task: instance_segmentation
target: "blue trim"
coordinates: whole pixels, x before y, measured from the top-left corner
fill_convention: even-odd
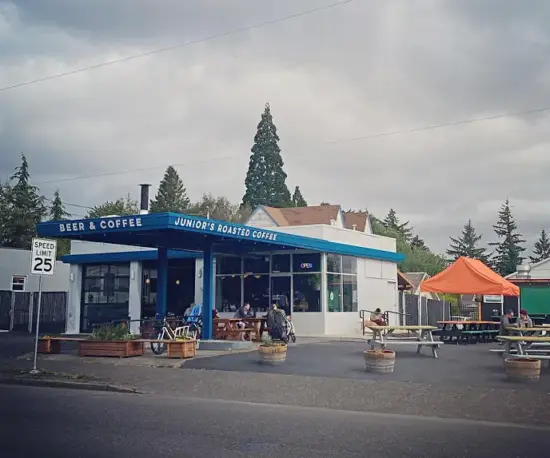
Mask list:
[[[140,261],[156,261],[158,258],[158,254],[157,250],[144,250],[140,251],[117,252],[107,253],[95,253],[85,254],[65,255],[60,258],[62,262],[70,264],[90,264],[113,263]],[[200,258],[204,257],[202,253],[193,252],[178,250],[168,250],[168,259]]]
[[[209,340],[212,339],[213,331],[213,322],[212,311],[214,307],[214,255],[211,244],[207,244],[204,254],[203,273],[203,303],[202,314],[203,322],[201,339]]]
[[[156,247],[160,245],[175,249],[199,251],[203,251],[209,243],[215,243],[215,251],[220,254],[238,251],[270,251],[287,250],[293,248],[340,254],[364,258],[369,258],[392,262],[401,262],[405,256],[401,254],[377,249],[373,249],[269,230],[175,213],[154,214],[41,223],[37,226],[40,236],[139,246]]]
[[[157,273],[156,304],[156,319],[162,319],[166,316],[167,304],[168,267],[168,249],[159,246],[158,253]]]

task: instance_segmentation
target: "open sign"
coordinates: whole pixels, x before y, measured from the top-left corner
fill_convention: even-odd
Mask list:
[[[312,263],[308,263],[304,262],[300,264],[300,268],[303,269],[312,269],[313,265]]]

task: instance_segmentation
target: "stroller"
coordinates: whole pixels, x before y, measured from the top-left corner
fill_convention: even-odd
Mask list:
[[[272,339],[281,341],[288,344],[291,340],[294,344],[296,341],[295,329],[293,323],[280,311],[276,311],[275,313],[273,325],[271,329],[271,335]]]

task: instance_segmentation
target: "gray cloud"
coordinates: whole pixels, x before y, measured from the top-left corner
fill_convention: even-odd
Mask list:
[[[24,151],[28,155],[36,182],[121,170],[146,168],[140,172],[40,185],[44,193],[51,194],[58,187],[69,202],[90,205],[131,192],[137,196],[137,182],[159,182],[166,164],[176,163],[193,199],[210,191],[240,201],[254,131],[265,102],[270,101],[280,136],[289,186],[300,185],[309,202],[331,201],[349,207],[364,207],[381,216],[391,207],[411,222],[434,250],[445,250],[449,235],[457,235],[469,217],[488,240],[502,200],[510,197],[519,226],[531,243],[543,226],[549,229],[546,178],[550,172],[548,113],[511,117],[450,127],[330,144],[331,141],[550,106],[550,39],[549,35],[550,5],[545,1],[520,2],[509,0],[382,2],[359,0],[347,5],[259,29],[59,79],[0,92],[0,178],[8,176]],[[132,0],[106,1],[21,0],[10,3],[0,1],[0,87],[5,86],[215,34],[328,4],[330,0],[262,2],[245,0],[230,2],[195,0],[189,2]],[[75,207],[74,214],[86,211]]]

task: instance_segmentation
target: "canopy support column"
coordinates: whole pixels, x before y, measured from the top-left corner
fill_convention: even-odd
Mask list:
[[[167,304],[168,269],[168,250],[163,247],[159,247],[158,250],[157,279],[156,309],[156,315],[157,319],[162,319],[166,316]]]
[[[203,263],[203,304],[202,311],[203,319],[202,334],[201,338],[207,340],[212,339],[213,330],[212,311],[214,307],[214,257],[212,244],[208,243],[204,250]]]

